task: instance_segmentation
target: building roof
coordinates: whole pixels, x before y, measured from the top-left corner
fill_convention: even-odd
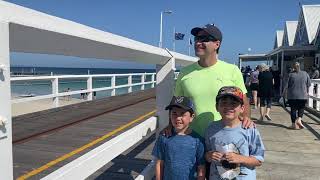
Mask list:
[[[276,32],[276,36],[274,45],[274,49],[275,49],[282,46],[283,38],[284,31],[282,30],[277,30]]]
[[[303,5],[301,10],[298,24],[297,31],[294,44],[312,44],[315,38],[320,20],[320,5]]]
[[[244,62],[245,61],[262,61],[267,60],[266,54],[239,54],[239,56],[238,56],[240,60]]]
[[[282,45],[285,46],[291,46],[293,45],[296,32],[298,23],[298,21],[286,21],[284,29],[284,32]]]

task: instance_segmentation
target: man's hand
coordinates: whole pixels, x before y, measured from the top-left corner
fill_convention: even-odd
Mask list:
[[[240,155],[232,152],[228,152],[230,153],[226,153],[225,156],[226,160],[230,163],[240,164],[244,162],[243,158],[244,160],[243,156]]]
[[[255,128],[255,124],[250,118],[245,116],[246,117],[241,117],[240,119],[242,122],[242,128],[246,129],[251,128]]]
[[[172,128],[173,128],[171,124],[170,124],[159,133],[167,137],[171,136],[172,134]]]
[[[223,154],[219,152],[215,151],[208,151],[207,153],[206,151],[205,158],[208,162],[216,161],[217,162],[221,161],[221,159],[223,156]]]

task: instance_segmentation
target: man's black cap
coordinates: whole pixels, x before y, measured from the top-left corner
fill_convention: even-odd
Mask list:
[[[178,107],[191,112],[194,113],[194,105],[192,101],[192,100],[187,97],[183,96],[173,96],[170,103],[165,109],[166,110],[172,109],[174,107]]]
[[[191,34],[195,36],[197,36],[199,32],[203,30],[204,31],[206,32],[211,36],[220,41],[222,41],[222,34],[218,27],[217,27],[213,24],[208,24],[203,27],[196,27],[191,30]]]

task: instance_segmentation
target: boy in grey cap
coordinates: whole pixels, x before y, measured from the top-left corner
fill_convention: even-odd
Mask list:
[[[177,179],[182,180],[205,179],[205,174],[204,145],[199,135],[195,134],[189,127],[189,125],[192,121],[194,117],[194,107],[193,103],[189,98],[181,96],[173,97],[170,103],[165,109],[169,111],[171,123],[173,127],[173,131],[172,136],[159,135],[159,136],[153,150],[152,155],[157,158],[156,167],[156,180],[172,180]]]

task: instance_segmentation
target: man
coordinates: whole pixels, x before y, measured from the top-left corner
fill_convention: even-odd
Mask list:
[[[199,61],[188,66],[182,69],[177,80],[175,90],[175,96],[183,96],[190,97],[194,102],[196,109],[196,116],[190,127],[196,132],[204,138],[205,131],[210,122],[221,120],[221,117],[215,108],[216,104],[216,97],[220,88],[224,86],[237,86],[245,93],[247,93],[240,70],[237,66],[224,62],[218,59],[218,55],[222,39],[222,32],[213,24],[209,24],[203,27],[196,27],[191,30],[191,34],[194,35],[194,47],[196,56],[199,57]],[[242,115],[243,127],[249,127],[252,123],[250,120],[250,106],[246,95],[245,94],[244,101],[245,110]]]

